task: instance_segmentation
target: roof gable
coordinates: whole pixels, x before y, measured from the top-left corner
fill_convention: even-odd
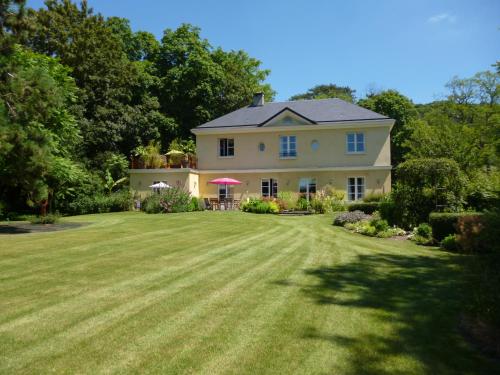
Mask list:
[[[294,111],[287,107],[286,107],[259,125],[260,126],[268,127],[273,126],[286,126],[303,125],[314,124],[315,122],[300,114]]]

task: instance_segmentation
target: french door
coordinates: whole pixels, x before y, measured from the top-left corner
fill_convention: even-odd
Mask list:
[[[308,200],[313,196],[311,195],[316,193],[316,179],[314,178],[301,178],[299,182],[299,191],[300,195],[304,197]]]

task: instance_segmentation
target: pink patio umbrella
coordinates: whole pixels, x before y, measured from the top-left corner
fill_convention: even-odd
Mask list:
[[[242,182],[231,178],[226,177],[222,178],[217,178],[213,180],[209,181],[209,183],[213,184],[222,185],[226,185],[226,193],[227,191],[227,186],[230,185],[237,185],[242,184]]]

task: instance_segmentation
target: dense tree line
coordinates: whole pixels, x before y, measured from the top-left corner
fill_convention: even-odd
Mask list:
[[[27,204],[33,206],[49,203],[55,209],[64,209],[69,200],[85,195],[101,193],[125,176],[128,159],[134,149],[154,144],[164,153],[173,139],[189,139],[191,128],[249,103],[254,92],[262,90],[271,101],[275,93],[265,81],[270,71],[261,69],[261,62],[242,51],[227,51],[211,46],[209,42],[201,37],[199,28],[185,24],[174,30],[166,29],[160,41],[146,31],[132,31],[128,20],[116,17],[106,18],[90,9],[85,0],[78,5],[68,0],[46,0],[44,9],[28,9],[23,0],[0,0],[0,47],[2,52],[0,70],[0,201],[10,209],[21,209]]]

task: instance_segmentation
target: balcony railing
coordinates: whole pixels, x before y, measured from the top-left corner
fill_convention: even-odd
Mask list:
[[[194,155],[186,155],[183,157],[173,157],[166,155],[160,155],[161,159],[160,167],[150,165],[144,161],[141,157],[137,156],[131,156],[130,169],[153,169],[157,168],[164,169],[171,169],[186,168],[197,169],[197,157]]]

